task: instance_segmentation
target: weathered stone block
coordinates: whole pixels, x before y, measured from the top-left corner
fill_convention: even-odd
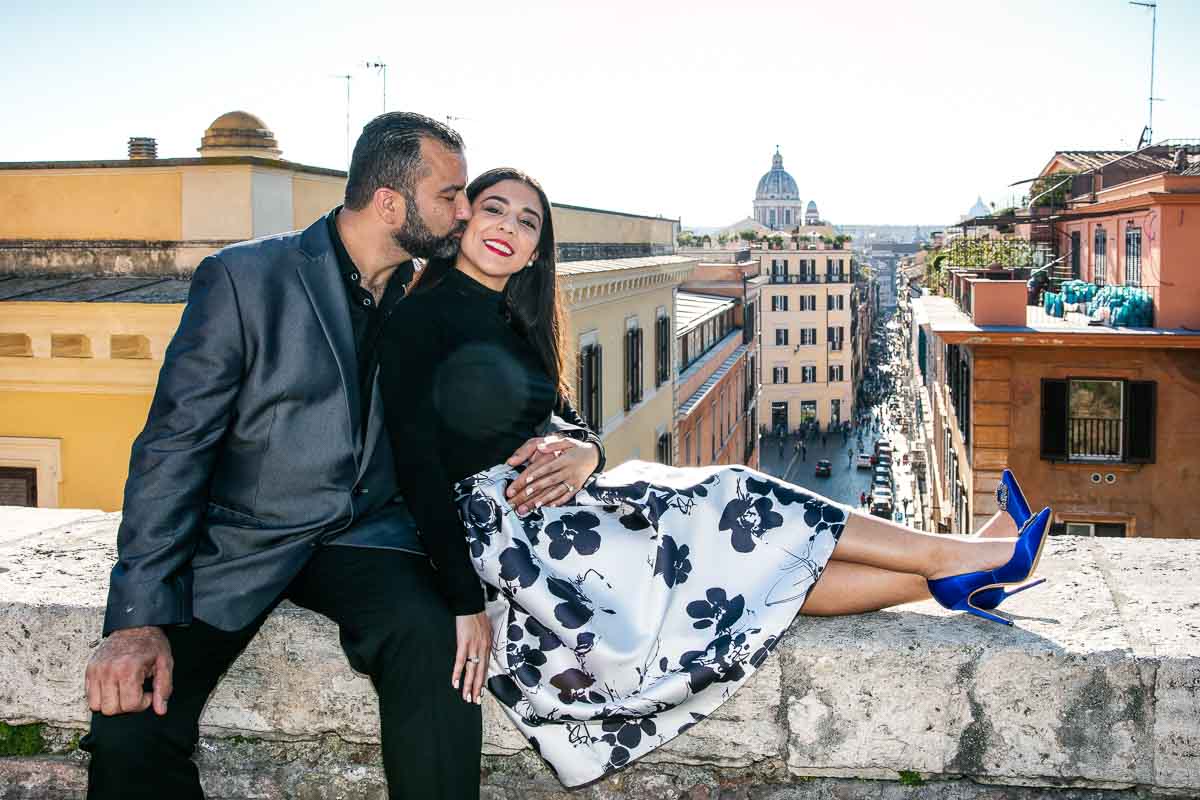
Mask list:
[[[714,715],[634,767],[576,792],[565,792],[488,697],[484,709],[485,760],[484,797],[494,800],[657,798],[788,800],[792,798],[1112,798],[1126,786],[1136,794],[1200,795],[1200,606],[1194,586],[1200,543],[1174,540],[1087,540],[1063,537],[1050,541],[1041,570],[1051,583],[1015,598],[1001,608],[1018,624],[1009,628],[921,603],[874,614],[839,618],[800,618],[753,679]],[[238,797],[373,800],[386,794],[379,760],[377,703],[369,681],[347,666],[332,622],[285,603],[226,675],[205,711],[198,762],[206,789],[214,800]],[[46,754],[0,758],[0,799],[82,797],[86,759],[69,741],[89,718],[82,694],[82,671],[98,637],[115,539],[117,515],[0,513],[0,722],[45,724]]]

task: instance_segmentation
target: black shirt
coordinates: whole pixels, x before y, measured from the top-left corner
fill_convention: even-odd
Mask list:
[[[336,217],[342,207],[337,207],[327,217],[329,232],[346,291],[357,360],[362,417],[361,435],[365,437],[372,399],[375,373],[378,365],[378,346],[383,324],[395,309],[396,305],[405,295],[405,286],[412,280],[414,269],[412,260],[401,263],[390,278],[381,301],[377,304],[371,292],[360,284],[361,275],[345,247],[337,230]]]
[[[380,345],[380,384],[388,429],[396,459],[398,484],[423,534],[423,541],[437,569],[440,585],[455,615],[475,614],[484,608],[479,582],[469,560],[464,528],[451,496],[453,483],[504,461],[536,432],[553,411],[570,424],[587,427],[572,407],[562,399],[532,344],[505,318],[503,296],[453,268],[439,284],[400,304],[386,323]],[[600,442],[593,433],[587,438]]]

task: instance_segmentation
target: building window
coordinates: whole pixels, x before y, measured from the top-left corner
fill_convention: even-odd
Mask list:
[[[844,346],[844,326],[837,326],[827,328],[827,339],[830,349],[836,351],[842,350]]]
[[[773,384],[784,384],[788,383],[788,367],[773,367]]]
[[[692,435],[690,431],[685,435],[684,450],[684,464],[686,465],[691,462],[692,440]]]
[[[1140,228],[1132,227],[1126,230],[1125,253],[1125,285],[1136,286],[1141,286],[1141,233]]]
[[[37,469],[33,467],[14,467],[0,466],[0,506],[13,506],[38,507],[37,482]]]
[[[778,346],[784,346],[788,345],[788,330],[785,328],[777,328],[775,331],[775,344]]]
[[[658,436],[656,450],[657,461],[665,465],[671,465],[671,438],[669,433],[663,433]]]
[[[664,315],[658,318],[656,322],[656,348],[655,381],[656,388],[669,381],[671,373],[671,345],[673,338],[670,316]]]
[[[816,366],[805,366],[801,368],[801,383],[816,383]]]
[[[829,367],[829,382],[844,382],[844,365],[833,365]]]
[[[626,330],[625,341],[625,401],[624,410],[628,411],[643,399],[643,332],[638,326]]]
[[[841,425],[841,399],[831,399],[831,406],[830,427]]]
[[[1042,379],[1041,457],[1053,461],[1105,461],[1135,463],[1153,463],[1155,459],[1156,382],[1090,379]]]
[[[800,344],[803,345],[817,345],[816,332],[816,328],[800,328],[801,339]]]
[[[598,344],[590,344],[583,347],[578,358],[578,383],[579,413],[593,432],[600,433],[602,429],[602,411],[601,407],[602,387],[602,350]]]
[[[1104,285],[1106,282],[1107,264],[1107,240],[1105,228],[1097,228],[1094,235],[1093,258],[1093,280],[1098,285]]]
[[[771,311],[788,311],[788,295],[773,295],[771,299]]]

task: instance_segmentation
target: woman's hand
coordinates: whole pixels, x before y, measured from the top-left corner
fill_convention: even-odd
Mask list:
[[[492,631],[489,619],[484,612],[470,615],[455,617],[457,645],[456,656],[451,679],[452,686],[457,690],[461,687],[464,701],[481,704],[482,689],[487,676],[492,640]]]
[[[523,474],[508,487],[506,494],[510,501],[518,503],[517,513],[523,515],[536,508],[560,506],[570,501],[599,464],[599,450],[593,443],[556,435],[531,438],[506,461],[509,465],[529,464]]]

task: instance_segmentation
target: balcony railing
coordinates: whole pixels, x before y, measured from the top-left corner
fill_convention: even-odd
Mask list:
[[[1109,418],[1070,417],[1068,421],[1069,427],[1069,454],[1071,458],[1094,460],[1105,460],[1120,461],[1122,457],[1122,420]]]
[[[812,273],[800,273],[796,274],[784,273],[771,273],[770,278],[770,284],[809,284],[832,283],[845,283],[849,281],[849,273],[842,272],[822,274]]]

